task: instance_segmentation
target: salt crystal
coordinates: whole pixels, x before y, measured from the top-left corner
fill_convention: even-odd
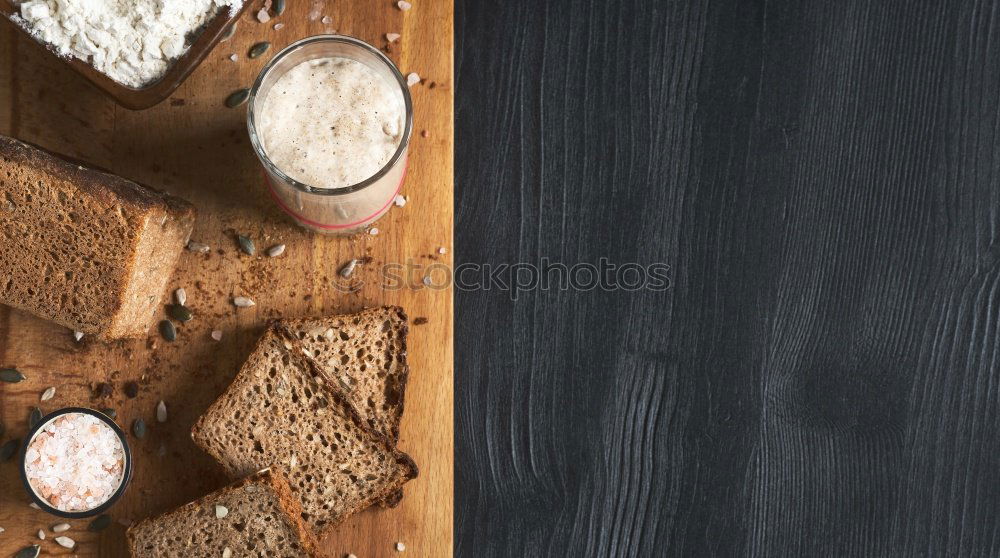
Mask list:
[[[412,86],[420,82],[421,80],[420,76],[416,72],[411,72],[406,76],[407,84],[408,86]]]
[[[394,199],[394,204],[398,207],[402,207],[406,205],[407,201],[406,197],[405,197],[401,195],[397,194]]]
[[[379,231],[380,230],[376,227],[372,227],[369,231],[369,234],[373,236],[378,235]]]
[[[395,546],[396,550],[400,552],[405,551],[405,547],[404,543],[400,542],[397,542]]]
[[[328,25],[332,23],[332,18],[329,16],[323,16],[321,22],[326,25]]]
[[[394,42],[399,39],[401,35],[397,33],[387,33],[385,36],[386,40],[391,43]]]
[[[216,341],[221,341],[223,334],[224,333],[220,330],[213,330],[211,333],[211,338]]]
[[[276,23],[273,27],[274,30],[279,30],[283,28],[285,24],[281,23]]]
[[[397,7],[402,11],[407,11],[411,9],[412,7],[411,3],[406,1],[407,0],[399,0],[397,3]]]
[[[442,254],[442,255],[447,253],[447,251],[445,247],[439,247],[438,250],[438,254]]]
[[[73,336],[76,342],[79,342],[84,337],[84,333],[79,331],[73,331]]]

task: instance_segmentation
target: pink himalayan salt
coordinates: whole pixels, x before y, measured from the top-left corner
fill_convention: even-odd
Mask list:
[[[25,472],[30,485],[36,493],[53,507],[62,511],[74,512],[90,510],[106,502],[120,486],[124,473],[124,449],[116,433],[99,419],[85,413],[70,413],[56,418],[37,433],[26,450]]]

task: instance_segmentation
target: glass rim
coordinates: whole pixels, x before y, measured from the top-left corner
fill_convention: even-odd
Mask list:
[[[19,458],[20,475],[25,488],[33,502],[49,514],[68,519],[80,519],[92,517],[100,514],[107,510],[117,502],[124,493],[131,480],[133,469],[133,462],[131,450],[124,432],[112,419],[103,413],[90,408],[78,407],[64,407],[42,417],[35,426],[31,428],[24,438]],[[99,419],[115,433],[121,444],[124,454],[125,461],[123,469],[121,482],[116,490],[105,502],[91,509],[79,511],[71,511],[61,510],[53,506],[34,490],[28,479],[26,469],[26,456],[27,450],[36,435],[47,425],[57,418],[68,414],[86,414]]]
[[[327,34],[319,34],[301,39],[290,44],[276,54],[264,65],[250,89],[247,113],[247,126],[251,144],[258,158],[264,166],[266,170],[301,192],[324,196],[334,196],[350,194],[363,190],[375,183],[389,172],[399,161],[407,149],[412,133],[413,110],[412,101],[406,79],[395,64],[382,52],[367,42],[347,35]],[[295,51],[312,43],[330,42],[349,44],[363,49],[374,55],[386,65],[395,79],[403,96],[405,111],[404,131],[396,150],[390,160],[371,176],[361,182],[340,188],[323,188],[309,185],[293,179],[274,164],[268,156],[258,134],[254,117],[254,110],[258,97],[259,90],[266,78],[280,61]]]

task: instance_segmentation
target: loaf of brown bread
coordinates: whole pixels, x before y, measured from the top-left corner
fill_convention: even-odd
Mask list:
[[[143,336],[152,324],[155,310],[194,224],[194,209],[189,203],[116,176],[89,169],[14,139],[0,136],[0,302],[50,320],[77,331],[107,338]]]
[[[407,316],[401,307],[384,306],[362,310],[353,314],[317,318],[287,319],[279,322],[298,338],[306,351],[327,374],[336,379],[348,399],[368,426],[383,434],[395,444],[399,437],[399,426],[404,407],[404,397],[409,371],[407,360],[406,340],[408,331]],[[396,507],[403,497],[401,489],[379,503],[386,507]]]
[[[279,465],[287,469],[291,485],[302,506],[302,516],[315,530],[320,530],[395,493],[404,483],[417,476],[417,467],[410,457],[399,451],[385,435],[369,427],[335,384],[337,380],[329,376],[307,356],[298,339],[283,327],[275,323],[263,336],[230,386],[196,423],[192,431],[194,441],[220,462],[231,476],[238,477],[265,466]]]
[[[127,532],[128,544],[133,558],[207,558],[257,556],[284,558],[317,557],[317,545],[313,535],[300,517],[301,509],[282,471],[273,469],[259,472],[177,509],[133,525]]]

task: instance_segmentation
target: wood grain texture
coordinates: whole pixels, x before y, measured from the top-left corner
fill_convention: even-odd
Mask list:
[[[180,327],[178,342],[168,344],[152,331],[149,339],[104,344],[87,339],[76,345],[66,329],[6,308],[0,308],[0,366],[16,365],[29,379],[17,385],[0,384],[0,419],[8,428],[4,439],[25,434],[28,410],[47,386],[57,386],[56,399],[40,404],[46,410],[73,404],[115,407],[124,426],[141,416],[151,428],[144,440],[132,440],[137,472],[126,497],[110,511],[115,520],[136,520],[190,501],[227,482],[220,467],[190,441],[190,426],[232,379],[268,320],[280,316],[319,316],[380,304],[401,304],[410,315],[409,360],[411,368],[399,445],[420,465],[420,478],[406,485],[403,503],[395,510],[371,509],[348,520],[323,540],[327,556],[395,557],[397,540],[418,556],[452,555],[452,297],[450,288],[428,289],[418,280],[397,290],[386,288],[379,269],[387,263],[450,263],[453,170],[452,7],[447,1],[426,0],[404,14],[390,2],[288,2],[287,13],[263,26],[247,13],[232,40],[222,43],[169,101],[141,113],[122,109],[50,58],[35,43],[14,37],[7,22],[0,22],[0,131],[93,163],[191,200],[200,211],[193,238],[213,246],[211,254],[184,253],[169,288],[185,287],[196,319]],[[270,55],[297,38],[336,30],[385,47],[384,33],[395,32],[403,36],[388,53],[404,72],[417,71],[426,81],[412,88],[415,113],[408,174],[402,191],[410,200],[377,223],[381,233],[347,239],[311,235],[287,220],[266,197],[261,172],[246,135],[244,110],[225,109],[222,102],[231,91],[249,84]],[[34,540],[34,532],[58,521],[29,508],[13,462],[0,466],[0,556],[6,556]],[[83,530],[87,522],[75,521],[69,534],[79,542],[75,556],[125,557],[124,527],[117,524],[98,537]],[[250,234],[260,251],[282,242],[288,247],[277,259],[242,256],[234,239],[237,233]],[[354,278],[362,288],[352,295],[334,288],[338,269],[352,257],[372,259],[357,268]],[[267,57],[248,61],[248,47],[262,39],[273,42]],[[106,400],[94,400],[91,389],[98,382],[112,382],[115,394]],[[258,306],[238,310],[228,302],[232,295],[250,295]],[[165,399],[171,417],[165,425],[155,423],[155,404]],[[128,380],[140,383],[140,396],[129,400],[122,390]],[[70,554],[53,543],[51,533],[43,545],[44,555]],[[225,333],[221,342],[211,341],[210,332],[217,327]],[[421,326],[411,322],[417,317],[428,318]],[[333,18],[324,26],[321,15]]]
[[[529,291],[516,298],[496,289],[459,292],[457,309],[456,454],[456,549],[460,556],[992,556],[1000,554],[1000,257],[1000,110],[1000,4],[980,1],[929,3],[869,2],[570,0],[561,3],[505,2],[502,10],[473,1],[458,1],[457,263],[561,262],[667,262],[672,268],[669,291]]]

